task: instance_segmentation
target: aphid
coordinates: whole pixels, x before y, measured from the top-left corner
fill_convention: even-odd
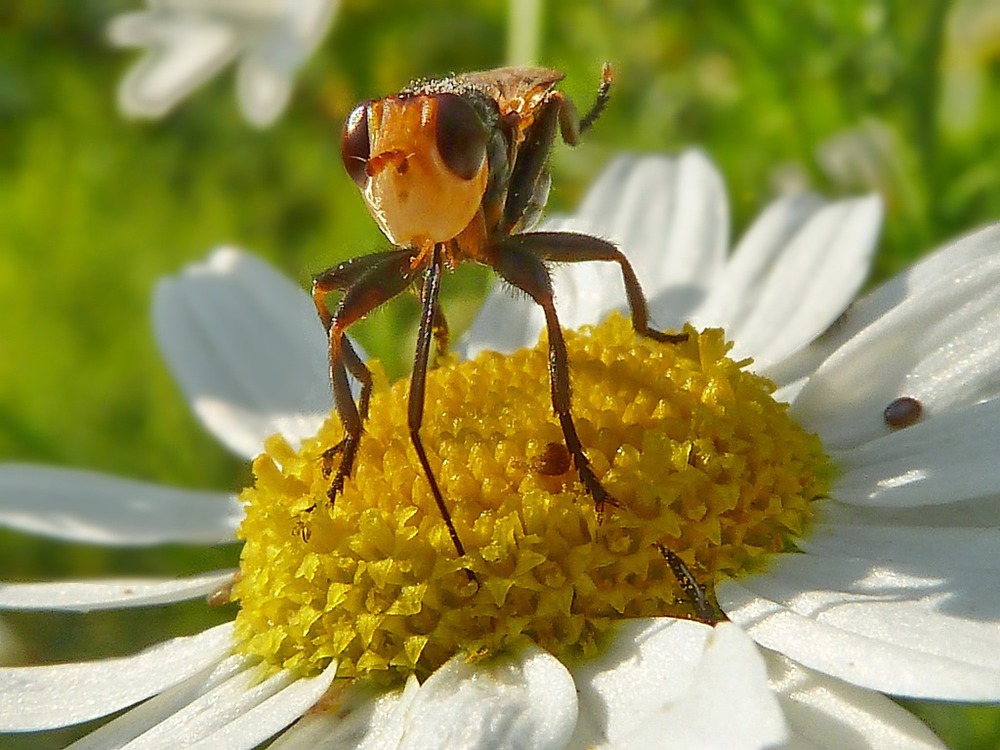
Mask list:
[[[920,419],[923,407],[920,401],[912,397],[904,396],[892,401],[883,411],[883,418],[887,425],[894,429],[901,429],[912,425]]]
[[[551,401],[576,472],[600,511],[615,502],[592,470],[572,418],[568,355],[553,300],[548,264],[583,261],[612,261],[621,267],[634,328],[640,334],[662,342],[680,342],[687,336],[663,333],[650,327],[646,300],[630,263],[613,243],[577,232],[531,232],[546,202],[550,185],[549,158],[558,131],[564,142],[574,147],[606,107],[612,82],[610,66],[605,65],[594,105],[581,119],[570,99],[554,87],[564,74],[552,69],[513,67],[414,82],[394,96],[362,102],[349,115],[342,130],[342,157],[348,173],[361,191],[367,208],[394,248],[346,261],[313,277],[312,296],[329,339],[329,363],[335,402],[346,436],[326,457],[341,456],[327,495],[333,503],[352,471],[368,410],[373,378],[345,335],[349,326],[416,283],[420,285],[421,314],[408,403],[409,436],[459,556],[465,553],[420,437],[426,376],[433,338],[443,347],[447,329],[438,296],[443,269],[468,260],[489,266],[504,280],[533,299],[544,311],[548,334]],[[357,404],[350,393],[348,371],[362,384]],[[336,291],[343,293],[334,308],[327,306],[327,294]]]

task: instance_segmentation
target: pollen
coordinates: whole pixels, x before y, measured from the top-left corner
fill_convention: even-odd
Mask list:
[[[344,436],[335,414],[297,451],[275,436],[254,463],[255,483],[241,494],[247,513],[239,533],[244,542],[240,576],[232,594],[240,606],[235,629],[241,650],[261,657],[272,665],[311,674],[337,659],[338,677],[395,680],[414,673],[422,679],[457,653],[476,659],[532,642],[565,660],[597,654],[616,623],[626,618],[665,616],[696,618],[697,610],[665,559],[664,549],[679,555],[712,602],[715,582],[761,570],[771,554],[788,549],[807,528],[817,500],[826,495],[832,472],[819,440],[791,421],[786,405],[773,400],[774,385],[726,356],[729,347],[721,331],[686,329],[688,340],[669,345],[636,336],[627,320],[615,314],[601,325],[567,333],[575,423],[589,460],[616,503],[599,514],[570,461],[549,399],[547,342],[509,355],[487,352],[470,361],[448,361],[428,373],[422,436],[466,556],[459,558],[409,440],[407,425],[408,380],[390,386],[376,369],[376,387],[353,473],[333,505],[326,496],[337,459],[329,452]]]

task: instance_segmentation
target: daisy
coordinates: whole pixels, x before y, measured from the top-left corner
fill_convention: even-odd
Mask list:
[[[26,531],[105,544],[232,541],[237,526],[244,545],[239,577],[227,570],[183,580],[6,584],[0,591],[6,609],[88,609],[153,604],[230,591],[241,607],[236,621],[126,657],[95,662],[0,670],[0,729],[31,732],[79,723],[135,706],[81,741],[77,747],[252,747],[281,732],[271,747],[382,747],[585,748],[828,746],[941,748],[931,731],[884,695],[994,702],[1000,697],[1000,618],[997,576],[1000,478],[992,453],[999,419],[1000,225],[960,239],[852,305],[868,269],[882,209],[874,197],[829,204],[809,195],[782,198],[765,210],[727,259],[728,216],[722,181],[701,153],[619,159],[601,176],[576,215],[547,223],[620,241],[644,282],[656,321],[667,327],[694,320],[685,343],[667,347],[634,340],[623,317],[620,278],[597,263],[555,269],[561,317],[568,332],[577,422],[589,456],[620,503],[598,524],[591,501],[547,450],[561,435],[549,417],[544,349],[534,345],[543,324],[529,304],[492,293],[460,349],[465,359],[445,361],[428,375],[424,436],[469,557],[460,562],[409,452],[405,429],[405,385],[389,386],[377,367],[371,415],[355,470],[334,510],[311,500],[326,487],[324,453],[342,434],[327,413],[324,339],[307,296],[253,257],[227,248],[158,287],[153,314],[159,341],[199,416],[229,447],[254,459],[255,483],[241,497],[184,492],[74,471],[18,466],[0,468],[0,522]],[[668,545],[708,589],[720,617],[700,622],[656,545]]]
[[[318,46],[329,27],[338,3],[334,0],[147,0],[150,9],[121,15],[111,21],[108,31],[111,42],[119,46],[147,48],[146,54],[126,75],[119,88],[119,106],[129,116],[156,118],[163,115],[224,68],[238,59],[237,94],[241,109],[248,122],[261,127],[269,125],[282,113],[290,97],[292,77]]]

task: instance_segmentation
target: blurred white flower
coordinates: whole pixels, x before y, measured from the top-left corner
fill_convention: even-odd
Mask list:
[[[157,118],[163,115],[229,64],[237,61],[237,94],[242,113],[252,124],[263,127],[271,124],[283,111],[290,97],[292,77],[321,42],[337,9],[338,0],[147,0],[149,10],[127,13],[112,20],[108,29],[111,42],[119,46],[146,48],[146,53],[124,78],[119,89],[119,106],[129,116]]]

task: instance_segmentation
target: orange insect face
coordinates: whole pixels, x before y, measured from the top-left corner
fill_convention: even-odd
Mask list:
[[[480,208],[488,177],[486,151],[488,134],[477,112],[460,95],[446,93],[389,98],[361,103],[352,112],[343,127],[342,154],[348,172],[361,191],[369,211],[387,238],[396,246],[421,248],[453,239],[467,227]]]

